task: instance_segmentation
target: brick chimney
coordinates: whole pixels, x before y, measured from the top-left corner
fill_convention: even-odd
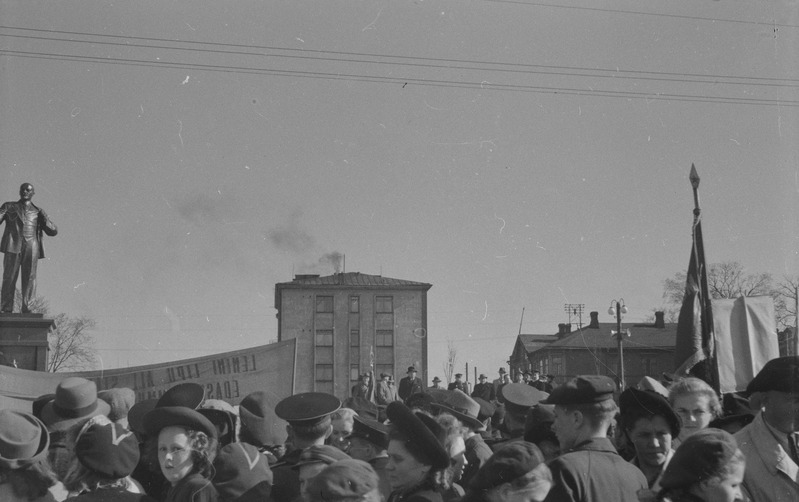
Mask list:
[[[599,328],[598,311],[593,311],[591,312],[590,313],[590,322],[587,328],[597,329]]]
[[[558,326],[558,336],[561,337],[571,332],[571,324],[569,323],[559,323]]]
[[[664,313],[663,311],[656,311],[655,314],[655,320],[654,327],[657,328],[661,328],[661,329],[665,328]]]

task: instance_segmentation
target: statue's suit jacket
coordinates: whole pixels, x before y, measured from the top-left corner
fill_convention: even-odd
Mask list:
[[[17,254],[21,252],[24,239],[22,235],[23,231],[23,224],[24,204],[20,202],[7,202],[0,206],[0,224],[5,222],[4,232],[0,244],[0,251],[4,253],[10,253]],[[38,211],[37,239],[39,248],[39,254],[38,255],[40,259],[45,257],[43,244],[42,233],[52,236],[57,235],[57,228],[49,219],[44,211],[34,205],[33,207]]]

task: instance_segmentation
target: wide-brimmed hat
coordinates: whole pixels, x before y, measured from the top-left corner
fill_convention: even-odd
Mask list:
[[[443,403],[433,403],[432,407],[440,409],[438,411],[449,413],[469,427],[477,429],[484,428],[484,424],[479,420],[480,404],[459,389],[454,389],[447,397]]]
[[[98,424],[89,425],[78,437],[75,447],[75,453],[80,463],[90,470],[112,479],[124,478],[132,473],[139,461],[140,454],[138,440],[134,434],[119,424],[112,422],[104,425]]]
[[[391,422],[391,426],[397,428],[406,439],[408,443],[412,443],[415,450],[421,453],[424,458],[415,459],[421,463],[427,464],[439,469],[444,469],[450,465],[450,457],[442,443],[443,431],[434,419],[421,413],[414,413],[406,406],[400,402],[396,401],[387,405],[386,411],[388,418]]]
[[[799,355],[795,356],[788,356],[776,358],[768,361],[753,379],[751,380],[746,389],[747,393],[775,391],[790,393],[799,393]]]
[[[105,402],[98,398],[96,383],[81,377],[67,377],[58,384],[53,400],[44,405],[41,412],[42,421],[46,424],[49,431],[65,430],[84,422],[89,418],[98,415],[107,415],[111,407]]]
[[[128,425],[130,429],[138,433],[145,433],[143,422],[143,417],[156,406],[158,399],[154,398],[135,403],[128,412]]]
[[[437,376],[435,376],[432,381],[435,383],[441,382],[442,380]]]
[[[0,411],[0,468],[11,470],[23,468],[37,461],[47,458],[49,443],[49,436],[46,426],[42,421],[31,414],[13,410],[5,409]]]
[[[413,366],[409,366],[406,372],[406,373],[417,372],[417,369]]]
[[[681,429],[681,420],[667,400],[655,391],[645,391],[630,387],[620,394],[619,401],[621,415],[623,419],[630,414],[634,416],[638,415],[642,412],[647,415],[664,417],[671,431],[672,437],[676,438],[679,434]],[[630,429],[634,426],[634,423],[626,423],[625,426]]]
[[[498,371],[499,373],[503,374],[507,373],[504,367],[500,367]]]
[[[709,427],[724,429],[730,425],[736,423],[742,427],[749,424],[754,420],[755,416],[754,412],[750,409],[749,401],[741,395],[736,393],[728,393],[723,395],[722,406],[722,416],[710,422]]]
[[[202,385],[192,382],[184,382],[176,385],[168,389],[158,400],[156,407],[179,406],[196,409],[202,404],[205,394],[205,389]]]
[[[146,432],[150,437],[156,437],[163,428],[170,426],[180,426],[189,429],[203,432],[210,437],[217,438],[217,429],[208,419],[198,412],[190,408],[179,406],[172,406],[160,407],[156,406],[143,417],[143,425]]]
[[[274,407],[280,400],[277,396],[265,391],[257,391],[246,396],[239,405],[239,416],[243,427],[252,438],[265,446],[280,445],[285,443],[287,436],[286,426],[287,422],[277,416]]]

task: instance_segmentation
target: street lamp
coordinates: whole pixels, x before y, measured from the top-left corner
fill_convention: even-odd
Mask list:
[[[625,314],[629,311],[624,303],[623,297],[618,300],[613,300],[609,309],[608,310],[608,315],[615,316],[617,323],[617,331],[611,331],[611,334],[616,336],[618,345],[619,365],[619,372],[618,379],[620,391],[625,391],[625,379],[623,351],[623,338],[625,335],[629,337],[629,329],[622,333],[621,326],[622,314]]]

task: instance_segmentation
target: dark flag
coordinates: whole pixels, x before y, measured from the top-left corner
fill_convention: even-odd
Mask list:
[[[701,219],[697,191],[699,180],[695,167],[692,165],[690,178],[693,186],[695,203],[691,254],[687,273],[685,293],[678,320],[675,351],[676,376],[685,376],[690,373],[707,381],[716,389],[713,367],[715,349],[714,344],[713,321],[710,298],[708,292],[706,263],[704,253],[701,225]],[[699,363],[703,364],[695,368]]]

